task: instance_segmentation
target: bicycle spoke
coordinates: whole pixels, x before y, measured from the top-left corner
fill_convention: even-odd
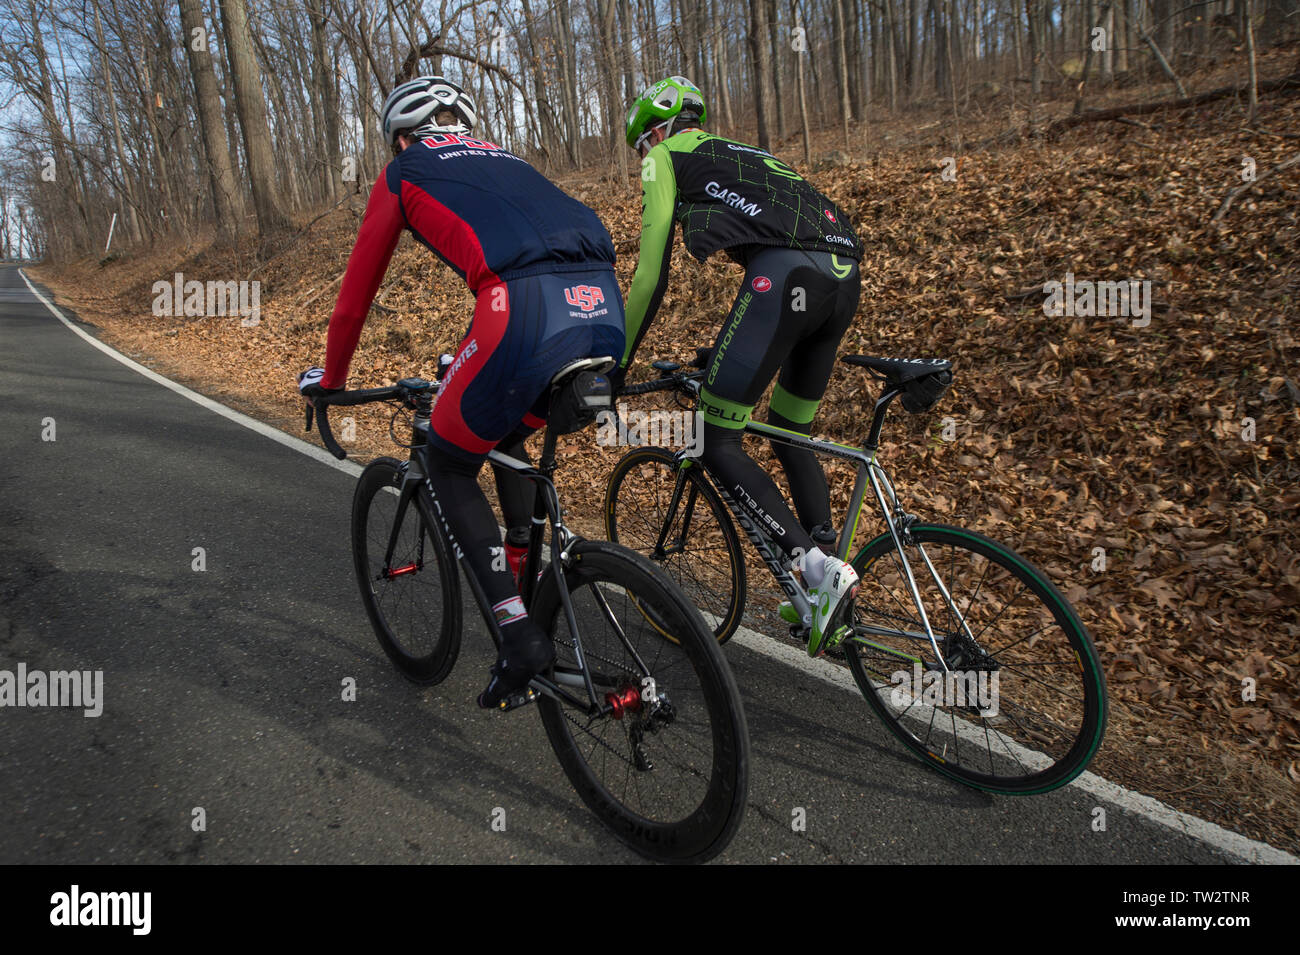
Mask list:
[[[857,635],[843,644],[856,680],[887,725],[909,748],[941,758],[933,767],[970,784],[995,791],[1036,792],[1054,788],[1076,777],[1097,747],[1104,715],[1090,689],[1101,682],[1085,633],[1067,631],[1061,623],[1072,619],[1057,596],[1048,592],[1024,562],[972,532],[916,527],[911,530],[918,550],[930,551],[929,572],[916,580],[929,620],[942,622],[945,632],[935,632],[946,660],[941,664],[916,632],[918,614],[907,611],[903,559],[889,538],[878,538],[861,557],[865,572],[855,607]],[[890,671],[911,660],[924,676],[924,687],[912,686],[910,704],[894,708],[888,700],[894,689]],[[978,682],[979,706],[971,699]],[[923,698],[927,713],[915,706]]]

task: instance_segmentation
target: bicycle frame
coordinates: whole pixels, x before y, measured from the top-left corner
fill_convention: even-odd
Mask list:
[[[744,432],[817,454],[856,462],[857,471],[849,508],[838,542],[835,555],[848,562],[869,486],[901,559],[906,582],[925,632],[902,635],[928,641],[945,672],[949,670],[925,609],[909,562],[905,558],[904,544],[911,543],[910,528],[918,519],[904,510],[881,464],[876,460],[882,427],[889,406],[903,391],[890,384],[876,402],[867,440],[861,448],[816,439],[766,423],[747,421]],[[805,590],[792,575],[793,559],[785,556],[761,527],[703,465],[699,465],[794,607],[804,628],[812,626],[812,608]],[[915,544],[948,607],[973,642],[974,636],[923,547]],[[664,550],[669,528],[673,527],[686,479],[684,473],[679,473],[656,549]],[[698,398],[699,377],[683,376],[675,379],[679,386]],[[673,456],[683,471],[696,463],[686,449]],[[884,636],[897,636],[900,632],[863,624],[860,630]],[[689,509],[684,520],[690,521]]]
[[[551,570],[557,575],[561,602],[572,637],[577,668],[555,668],[553,681],[539,675],[532,680],[537,689],[595,718],[613,713],[613,706],[598,694],[582,648],[580,632],[564,575],[570,546],[579,539],[564,525],[557,491],[551,478],[557,465],[555,454],[557,436],[548,429],[538,469],[493,449],[487,457],[494,465],[517,473],[531,481],[536,489],[529,547],[524,567],[522,595],[526,607],[531,606],[536,590],[542,543],[548,523],[551,529]],[[434,533],[442,533],[465,573],[465,577],[495,645],[499,648],[503,637],[485,593],[446,520],[443,510],[425,471],[422,451],[427,445],[432,398],[428,393],[415,398],[415,417],[409,461],[402,466],[403,478],[396,515],[385,556],[385,566],[390,565],[399,530],[411,501],[421,502],[418,492],[423,486],[436,514],[424,514]],[[603,614],[645,677],[651,673],[632,645],[598,588],[593,591]],[[584,688],[587,698],[584,702],[564,688]]]

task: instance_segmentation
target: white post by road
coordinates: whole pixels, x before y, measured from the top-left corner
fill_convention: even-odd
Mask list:
[[[105,252],[107,253],[111,244],[114,229],[117,216],[117,212],[114,212],[110,226],[108,237],[105,248]]]

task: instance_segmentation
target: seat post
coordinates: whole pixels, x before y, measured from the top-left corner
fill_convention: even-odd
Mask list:
[[[863,449],[874,455],[879,448],[880,436],[883,424],[889,404],[902,392],[897,386],[892,385],[885,388],[880,397],[875,404],[873,418],[869,433]]]
[[[549,478],[553,476],[557,466],[555,454],[558,435],[548,426],[545,430],[544,441],[538,468],[540,472]]]

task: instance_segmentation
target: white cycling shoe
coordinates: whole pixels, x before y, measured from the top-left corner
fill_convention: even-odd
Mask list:
[[[859,579],[851,565],[832,554],[824,559],[822,583],[810,590],[809,595],[813,610],[812,623],[807,650],[809,657],[817,657],[832,643],[838,643],[842,638],[841,632],[848,627],[842,623],[831,628],[831,622],[845,600],[850,600],[856,595]],[[840,639],[833,639],[838,635]]]

